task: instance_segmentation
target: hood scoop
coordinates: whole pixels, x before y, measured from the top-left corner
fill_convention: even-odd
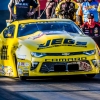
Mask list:
[[[64,31],[44,31],[40,32],[42,31],[38,32],[38,35],[37,33],[36,35],[37,31],[36,33],[33,34],[35,35],[33,35],[29,37],[28,38],[28,39],[32,39],[33,40],[39,38],[43,36],[51,36],[58,35],[58,34],[63,36],[67,36],[71,37],[80,36],[80,34],[76,33],[70,33],[63,30]]]
[[[75,36],[79,36],[81,34],[75,33],[70,33],[64,30],[60,31],[43,31],[43,34],[48,35],[59,35],[57,34],[66,35]]]

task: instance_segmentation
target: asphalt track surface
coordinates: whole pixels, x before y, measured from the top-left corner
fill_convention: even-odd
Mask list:
[[[58,78],[48,79],[31,79],[24,81],[22,81],[17,78],[0,77],[0,100],[100,100],[100,75],[95,75],[97,76],[92,79],[85,76],[71,76]]]

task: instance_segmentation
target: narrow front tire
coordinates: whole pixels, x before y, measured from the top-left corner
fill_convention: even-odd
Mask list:
[[[89,78],[91,78],[95,77],[96,74],[87,74],[86,76]]]
[[[26,77],[24,76],[19,76],[19,79],[22,81],[26,80]]]

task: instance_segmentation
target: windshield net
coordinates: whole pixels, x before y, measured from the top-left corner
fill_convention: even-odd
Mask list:
[[[82,34],[82,32],[80,30],[73,22],[68,21],[66,22],[42,22],[34,23],[20,24],[18,30],[18,37],[24,36],[28,35],[33,34],[38,31],[43,31],[41,32],[46,31],[66,31],[68,33]]]

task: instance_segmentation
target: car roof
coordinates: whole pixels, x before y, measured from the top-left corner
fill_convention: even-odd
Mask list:
[[[72,21],[69,19],[61,19],[57,18],[53,18],[51,19],[31,19],[21,20],[15,21],[13,22],[18,22],[18,24],[24,23],[37,22],[48,22],[52,21],[50,22],[55,21]]]

